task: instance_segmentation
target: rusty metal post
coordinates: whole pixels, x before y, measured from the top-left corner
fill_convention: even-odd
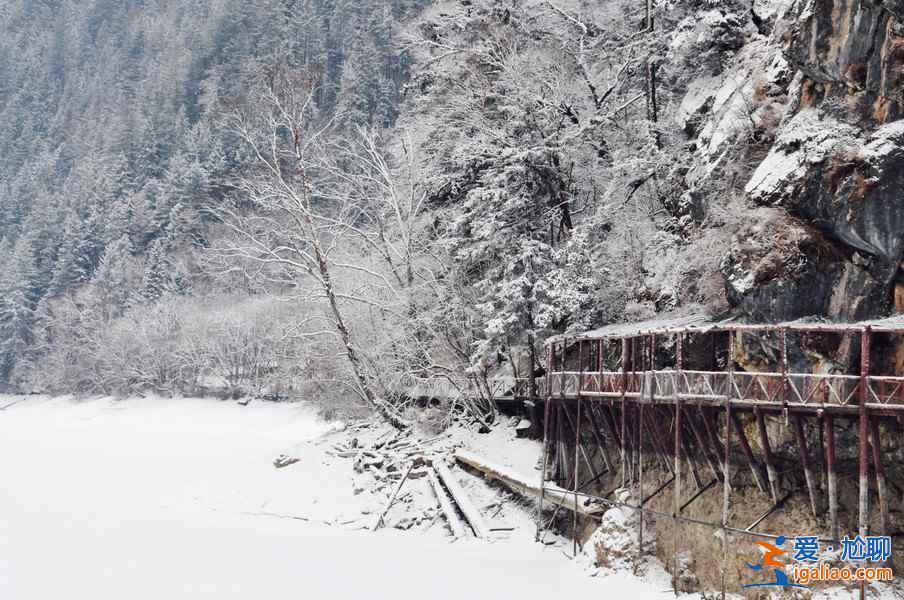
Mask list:
[[[673,387],[673,396],[675,409],[674,430],[674,480],[673,513],[674,542],[673,547],[673,589],[676,595],[678,594],[678,542],[680,535],[680,525],[678,519],[681,503],[681,456],[682,440],[681,403],[679,391],[679,383],[680,367]],[[682,334],[678,334],[678,347],[680,350],[682,343]]]
[[[627,447],[626,424],[626,402],[627,380],[627,362],[629,359],[629,349],[627,338],[621,338],[622,350],[621,355],[622,383],[621,406],[620,424],[621,456],[622,469],[621,467],[621,483],[623,487],[627,484]]]
[[[540,493],[538,497],[537,520],[537,529],[535,541],[539,541],[542,533],[543,515],[542,511],[545,493],[545,483],[548,466],[549,444],[549,432],[551,405],[551,385],[547,384],[547,398],[545,399],[544,414],[544,432],[543,455],[543,461],[540,479]],[[549,364],[549,359],[546,363]]]
[[[581,415],[582,406],[581,395],[577,396],[577,422],[575,428],[575,446],[576,444],[574,463],[574,495],[575,509],[573,512],[573,556],[577,556],[578,544],[578,513],[577,508],[579,500],[578,498],[579,482],[579,466],[578,453],[581,446],[580,437],[582,416]]]
[[[861,362],[859,400],[859,425],[858,430],[859,458],[859,534],[867,537],[869,529],[869,499],[868,460],[867,447],[869,430],[867,406],[869,390],[870,354],[871,329],[868,325],[861,331]],[[860,580],[860,599],[865,600],[865,582]]]
[[[868,533],[869,518],[868,509],[868,470],[867,439],[869,434],[867,409],[866,405],[868,400],[869,386],[870,356],[870,327],[866,326],[861,333],[861,359],[859,405],[859,428],[858,432],[859,452],[859,534],[865,537]]]
[[[546,349],[546,397],[550,398],[552,394],[552,374],[553,364],[554,342],[546,344]]]
[[[870,445],[872,449],[874,468],[876,474],[877,486],[880,514],[880,535],[888,535],[887,517],[888,513],[887,492],[887,485],[884,468],[881,459],[881,440],[879,432],[878,421],[874,418],[870,418]]]
[[[656,334],[651,334],[649,343],[650,347],[649,352],[649,363],[650,369],[648,370],[655,372],[656,370],[656,361],[655,357],[656,353]]]
[[[651,336],[649,340],[649,359],[648,364],[649,368],[644,374],[644,397],[639,398],[637,426],[638,470],[639,491],[638,496],[638,505],[642,507],[644,496],[643,440],[642,435],[644,419],[644,405],[648,398],[652,406],[653,391],[654,363],[653,358],[655,350],[655,336]],[[643,544],[644,512],[642,508],[639,512],[638,545],[638,567],[643,554]]]
[[[636,420],[636,401],[627,401],[625,413],[626,425],[626,435],[628,451],[628,483],[634,483],[636,476],[636,461],[635,456],[637,451],[634,434],[632,432],[632,425],[634,420]],[[631,365],[631,380],[633,385],[638,387],[637,402],[642,398],[643,390],[643,379],[638,377],[638,367],[639,365],[641,373],[644,369],[645,353],[643,342],[637,348],[637,339],[632,337],[629,342],[630,348],[630,353],[632,358]],[[636,355],[637,360],[633,359]]]
[[[723,498],[721,516],[721,526],[722,538],[721,542],[722,554],[720,565],[720,578],[721,600],[725,600],[725,582],[727,571],[728,537],[728,518],[730,507],[731,479],[730,472],[731,426],[732,419],[731,408],[731,401],[734,391],[734,332],[730,330],[729,335],[728,362],[728,388],[725,400],[725,405],[723,473]]]
[[[583,348],[583,340],[578,340],[578,381],[576,386],[577,410],[575,429],[574,481],[574,496],[575,508],[572,512],[573,517],[572,521],[573,527],[573,556],[577,557],[578,543],[578,514],[579,466],[579,454],[582,449],[581,440],[582,408],[583,375],[584,371]],[[585,456],[585,460],[589,461],[589,457]]]
[[[782,381],[781,397],[783,414],[785,421],[785,426],[789,425],[788,394],[789,381],[788,380],[787,334],[787,328],[784,327],[780,329],[780,366]]]
[[[556,453],[556,462],[557,466],[556,479],[556,484],[563,487],[567,485],[568,469],[567,457],[563,441],[564,437],[563,430],[563,420],[562,413],[563,409],[562,402],[556,404],[555,430],[556,444],[555,443]]]
[[[554,343],[547,343],[545,348],[546,356],[546,379],[545,384],[546,397],[544,401],[543,426],[543,455],[542,468],[540,476],[540,493],[538,496],[537,519],[537,529],[535,541],[539,541],[542,533],[543,515],[542,511],[545,493],[545,482],[547,477],[549,450],[549,434],[551,414],[552,378],[552,356],[554,352]]]
[[[838,540],[839,536],[837,516],[838,509],[837,498],[837,477],[835,467],[835,450],[834,419],[833,415],[827,412],[825,415],[825,432],[828,504],[830,527],[830,537],[834,540]]]
[[[799,456],[803,467],[812,513],[814,517],[818,516],[816,497],[816,486],[815,477],[807,449],[805,431],[802,417],[798,414],[793,415],[793,424],[799,452]]]
[[[567,446],[564,440],[564,426],[563,411],[566,400],[566,395],[567,347],[568,341],[566,337],[562,342],[561,353],[560,380],[560,393],[559,406],[556,413],[558,446],[557,444],[557,454],[560,458],[560,462],[562,470],[562,484],[567,486],[568,480],[570,476],[567,453]]]
[[[553,447],[555,448],[555,481],[557,485],[563,485],[567,476],[567,461],[564,450],[562,428],[563,430],[562,407],[564,400],[564,392],[565,382],[564,378],[565,364],[565,354],[567,341],[563,341],[560,346],[559,366],[558,369],[559,389],[558,398],[554,405],[555,409],[554,414],[555,430],[554,428],[555,443]]]
[[[827,490],[828,480],[828,470],[826,456],[825,431],[825,409],[818,409],[817,414],[818,442],[820,454],[820,489]],[[826,390],[826,397],[829,395]]]
[[[587,356],[585,360],[583,348],[585,347],[585,340],[580,338],[578,341],[578,356],[579,366],[578,370],[582,375],[586,370],[585,366],[591,354],[589,350],[589,344],[586,344],[588,348]],[[581,382],[579,387],[583,392],[583,383]]]
[[[638,408],[639,416],[637,422],[638,463],[638,485],[639,489],[638,496],[638,505],[642,504],[644,496],[643,486],[644,482],[643,455],[642,425],[644,416],[644,401],[642,398]],[[638,546],[638,566],[643,553],[644,511],[639,509]],[[645,375],[645,383],[649,384],[651,375],[648,371]]]
[[[604,341],[602,338],[598,340],[598,370],[601,374],[604,372],[605,361],[604,360]],[[602,374],[601,376],[600,381],[602,381]]]
[[[583,348],[583,340],[578,340],[578,381],[576,387],[576,394],[579,399],[583,389],[583,377],[584,371]]]

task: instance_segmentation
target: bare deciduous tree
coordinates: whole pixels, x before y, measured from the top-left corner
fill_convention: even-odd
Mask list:
[[[276,67],[264,76],[252,107],[234,114],[234,129],[256,157],[258,172],[237,182],[242,197],[236,204],[214,207],[213,211],[233,234],[215,253],[221,264],[229,269],[254,269],[254,275],[274,285],[295,288],[313,283],[313,294],[325,303],[328,326],[323,332],[338,339],[353,377],[355,392],[396,427],[407,425],[394,406],[376,391],[361,349],[354,341],[345,309],[350,303],[373,304],[366,297],[336,290],[336,272],[348,268],[372,276],[381,276],[363,264],[344,263],[336,258],[338,244],[349,230],[348,216],[354,214],[347,200],[330,194],[331,187],[327,182],[338,171],[326,143],[332,123],[317,123],[313,100],[316,88],[314,78]]]

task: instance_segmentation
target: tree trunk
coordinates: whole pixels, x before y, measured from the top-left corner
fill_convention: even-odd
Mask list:
[[[310,192],[307,186],[306,174],[302,170],[305,209],[304,214],[305,223],[309,231],[310,241],[317,263],[321,286],[329,304],[330,310],[333,317],[333,322],[345,349],[345,353],[361,395],[372,406],[394,427],[401,430],[411,426],[383,399],[379,398],[374,393],[367,379],[362,361],[351,341],[351,335],[340,310],[333,285],[328,261],[322,249],[316,227],[311,216]]]

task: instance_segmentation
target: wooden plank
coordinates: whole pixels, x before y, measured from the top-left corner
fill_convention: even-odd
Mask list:
[[[482,473],[489,479],[499,481],[515,492],[527,497],[540,496],[541,490],[535,485],[530,483],[528,478],[466,450],[460,449],[454,453],[455,460]],[[587,507],[579,502],[575,503],[575,495],[573,491],[556,486],[547,486],[543,488],[544,500],[556,505],[584,516],[592,517],[600,515],[605,511],[605,507],[593,506]]]
[[[457,540],[466,536],[466,532],[463,524],[450,501],[437,476],[435,471],[432,467],[428,469],[428,477],[435,494],[436,494],[440,507],[453,534]]]
[[[470,525],[476,537],[481,538],[485,538],[489,537],[489,528],[486,524],[482,516],[443,461],[439,460],[434,462],[434,468],[439,477],[453,499]]]

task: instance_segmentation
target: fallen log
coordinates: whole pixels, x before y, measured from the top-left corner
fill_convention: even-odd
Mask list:
[[[530,479],[503,466],[495,464],[473,453],[466,450],[459,449],[454,452],[455,460],[482,473],[486,478],[499,481],[515,492],[527,497],[540,497],[540,489],[535,483],[531,483]],[[597,506],[585,506],[580,502],[575,500],[573,492],[554,485],[545,485],[543,493],[544,502],[548,501],[553,504],[585,516],[591,517],[598,516],[605,511],[605,507]]]
[[[455,538],[457,539],[465,537],[466,533],[463,524],[459,518],[446,493],[438,479],[434,468],[428,468],[428,477],[438,500],[441,509]]]
[[[470,525],[476,537],[481,538],[485,538],[489,537],[489,529],[479,511],[473,504],[468,496],[454,477],[442,460],[436,460],[433,465],[436,472],[455,502]]]

